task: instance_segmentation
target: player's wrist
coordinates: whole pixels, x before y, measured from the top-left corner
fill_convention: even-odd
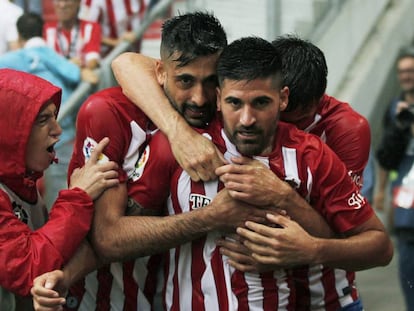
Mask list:
[[[191,130],[192,130],[188,124],[183,118],[182,116],[175,111],[174,110],[167,118],[166,122],[164,122],[163,128],[160,127],[161,131],[165,134],[170,142],[170,143],[179,140],[183,138],[181,137],[185,137],[185,133],[187,133]]]

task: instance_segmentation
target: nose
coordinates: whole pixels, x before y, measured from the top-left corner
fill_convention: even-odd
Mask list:
[[[51,125],[50,134],[51,136],[58,137],[62,134],[62,129],[57,120],[55,118]]]
[[[206,103],[208,99],[207,92],[207,91],[203,86],[204,85],[200,84],[200,83],[194,86],[192,95],[191,100],[193,104],[199,107],[203,107]]]
[[[254,113],[254,109],[249,105],[243,105],[243,106],[240,111],[240,124],[246,127],[248,127],[254,125],[256,121],[256,118]]]

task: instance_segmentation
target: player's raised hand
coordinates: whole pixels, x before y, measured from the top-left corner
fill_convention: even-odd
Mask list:
[[[109,138],[103,138],[96,146],[93,150],[90,158],[82,168],[78,168],[74,170],[70,178],[70,188],[79,187],[89,194],[89,195],[94,201],[105,189],[115,186],[119,184],[118,175],[118,166],[115,162],[106,160],[103,155],[103,149],[109,144]]]

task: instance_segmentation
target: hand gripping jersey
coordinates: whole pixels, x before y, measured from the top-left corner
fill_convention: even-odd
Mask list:
[[[82,106],[78,114],[77,125],[77,134],[72,158],[69,168],[69,172],[84,164],[95,144],[105,137],[110,137],[110,142],[104,151],[105,157],[119,164],[119,182],[127,182],[128,196],[137,201],[137,193],[134,184],[138,161],[142,148],[154,127],[145,114],[124,96],[120,87],[115,87],[100,91],[90,96]],[[122,263],[118,262],[111,264],[91,273],[82,281],[71,288],[67,305],[69,310],[147,310],[151,310],[152,298],[155,282],[152,278],[156,275],[150,271],[154,271],[158,266],[156,257],[148,257]]]
[[[239,273],[228,266],[225,259],[219,253],[214,240],[222,234],[219,232],[212,232],[202,238],[170,250],[165,259],[165,280],[163,297],[166,310],[296,310],[294,299],[294,292],[288,272],[282,270],[267,274]],[[359,194],[359,190],[348,176],[345,166],[332,151],[317,138],[298,130],[293,126],[280,122],[277,131],[277,135],[273,152],[267,157],[255,157],[264,163],[280,178],[296,186],[296,190],[305,198],[321,213],[333,229],[339,232],[345,232],[364,222],[373,215],[373,211],[363,197]],[[141,161],[142,174],[137,185],[144,194],[139,202],[142,206],[158,207],[162,211],[166,199],[169,215],[188,212],[208,205],[222,186],[218,181],[194,183],[179,166],[172,155],[168,142],[162,133],[156,133],[145,150],[145,160]],[[225,135],[220,122],[215,119],[206,130],[204,135],[211,138],[228,160],[239,153]]]
[[[322,139],[336,154],[346,166],[349,175],[358,187],[361,188],[363,183],[362,174],[368,160],[370,148],[370,129],[368,121],[362,116],[351,108],[349,104],[341,102],[336,99],[325,94],[320,101],[319,106],[314,121],[305,131],[316,135]],[[294,272],[296,282],[297,296],[297,310],[318,310],[324,310],[333,311],[352,303],[358,296],[357,290],[355,286],[355,272],[347,271],[340,269],[333,269],[320,266],[315,266],[308,269],[301,269]]]

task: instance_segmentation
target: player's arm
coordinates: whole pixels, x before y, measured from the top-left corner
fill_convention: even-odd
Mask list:
[[[393,246],[384,234],[384,229],[381,223],[374,215],[364,223],[347,232],[345,238],[328,239],[312,237],[295,222],[283,216],[268,214],[268,220],[277,225],[277,227],[251,222],[246,222],[246,228],[238,228],[237,233],[241,237],[243,245],[231,241],[221,240],[218,244],[222,247],[221,252],[229,257],[229,264],[242,271],[267,271],[282,267],[292,267],[305,264],[321,264],[335,268],[339,268],[351,271],[357,271],[371,268],[380,265],[387,265],[392,258]],[[374,253],[384,252],[379,259],[372,257]]]
[[[94,247],[98,254],[108,261],[116,261],[159,253],[200,237],[213,230],[218,229],[222,230],[230,228],[234,229],[248,219],[259,221],[265,216],[266,211],[253,208],[249,205],[232,199],[226,190],[221,191],[212,201],[209,205],[189,212],[170,216],[147,216],[149,211],[164,211],[165,204],[170,193],[170,185],[171,179],[177,167],[177,163],[173,157],[167,141],[164,135],[159,133],[154,136],[145,152],[149,157],[141,164],[143,168],[140,179],[134,183],[134,198],[140,205],[144,207],[141,216],[125,216],[125,210],[128,193],[126,184],[122,183],[117,187],[113,187],[101,195],[95,204],[95,215],[92,227],[92,239]]]
[[[164,93],[162,88],[157,81],[155,73],[156,60],[146,57],[141,54],[133,53],[123,53],[112,62],[112,67],[115,77],[122,88],[125,95],[141,109],[158,127],[167,136],[169,141],[172,146],[173,153],[181,167],[185,169],[193,180],[210,180],[215,179],[214,169],[222,164],[223,160],[215,146],[207,139],[201,136],[192,129],[189,126],[179,113],[172,107]],[[189,140],[193,143],[188,144]]]

